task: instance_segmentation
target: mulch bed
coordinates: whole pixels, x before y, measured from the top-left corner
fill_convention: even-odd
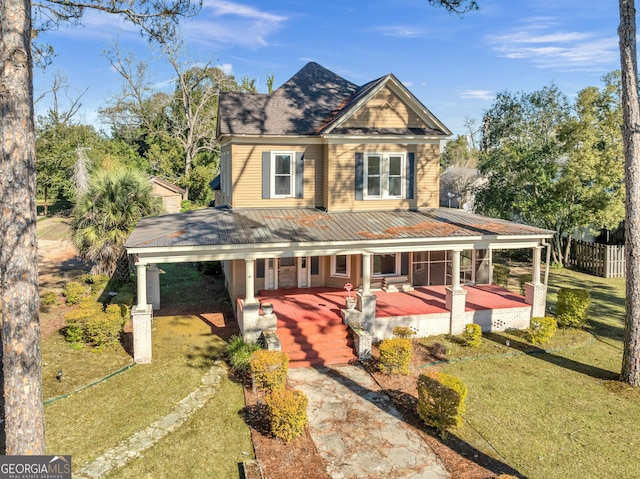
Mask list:
[[[381,373],[376,366],[378,351],[375,344],[372,351],[374,360],[364,365],[380,386],[393,401],[408,425],[412,427],[434,451],[444,464],[452,479],[494,479],[500,474],[511,474],[519,478],[518,472],[511,467],[479,451],[453,434],[448,434],[446,438],[441,438],[435,430],[426,427],[416,411],[417,397],[416,381],[419,374],[424,371],[423,364],[443,360],[442,351],[425,347],[415,341],[410,375],[392,375]],[[307,479],[331,479],[326,472],[326,462],[319,453],[308,431],[302,436],[288,445],[270,435],[263,393],[253,391],[245,377],[244,383],[245,407],[242,412],[242,416],[251,429],[251,435],[258,467],[247,473],[247,479],[282,479],[303,477]]]

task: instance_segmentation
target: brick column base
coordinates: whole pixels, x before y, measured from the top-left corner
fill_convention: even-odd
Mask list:
[[[152,337],[151,333],[152,315],[152,305],[147,305],[144,307],[134,306],[131,311],[133,327],[133,333],[134,361],[139,364],[147,364],[152,362]]]
[[[547,288],[543,283],[536,284],[528,282],[529,283],[525,283],[525,302],[531,306],[531,317],[544,317],[546,314],[546,296]]]
[[[467,291],[462,288],[456,289],[447,286],[446,291],[446,308],[451,312],[450,327],[450,334],[454,335],[461,334],[464,330],[466,323],[465,308]]]

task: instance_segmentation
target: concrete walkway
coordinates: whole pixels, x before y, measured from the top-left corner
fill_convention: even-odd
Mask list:
[[[441,462],[428,445],[401,419],[398,411],[369,375],[360,366],[346,365],[319,369],[307,368],[289,370],[289,379],[292,386],[303,391],[309,399],[308,414],[311,435],[320,453],[328,463],[327,472],[335,479],[367,478],[422,479],[445,479],[449,476]]]
[[[144,451],[152,447],[155,443],[175,430],[188,420],[195,412],[204,406],[207,402],[218,390],[223,376],[227,374],[227,369],[222,361],[216,361],[213,366],[203,377],[201,386],[178,403],[169,414],[159,419],[144,429],[124,440],[114,448],[110,449],[91,463],[82,467],[73,475],[74,479],[98,479],[115,469],[122,467],[132,459],[143,455]]]

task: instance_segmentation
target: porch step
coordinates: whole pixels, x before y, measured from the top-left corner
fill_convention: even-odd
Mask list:
[[[355,359],[352,344],[348,334],[347,327],[338,320],[305,321],[294,323],[279,322],[277,332],[281,345],[281,350],[289,355],[289,368],[316,366],[335,364],[343,364]]]

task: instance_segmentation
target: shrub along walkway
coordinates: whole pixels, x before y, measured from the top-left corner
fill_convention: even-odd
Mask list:
[[[125,466],[128,461],[134,458],[142,456],[144,451],[150,448],[157,442],[174,431],[187,421],[195,412],[204,406],[207,402],[219,389],[222,377],[227,374],[227,369],[223,362],[217,360],[214,365],[202,378],[202,385],[178,403],[169,414],[159,419],[143,430],[122,441],[119,445],[109,450],[89,464],[84,466],[74,473],[74,479],[96,479],[102,477],[113,470]]]
[[[385,393],[381,391],[369,374],[359,366],[346,365],[317,369],[309,368],[293,369],[289,371],[289,383],[295,388],[303,391],[309,400],[308,406],[309,428],[313,439],[320,453],[328,463],[327,472],[331,477],[345,479],[366,477],[370,479],[380,478],[409,479],[447,479],[449,475],[439,459],[427,443],[403,421],[399,412]]]

